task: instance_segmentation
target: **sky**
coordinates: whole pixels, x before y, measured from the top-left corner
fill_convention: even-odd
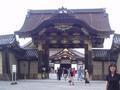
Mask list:
[[[105,8],[107,13],[108,13],[109,17],[109,21],[110,23],[111,29],[115,31],[115,33],[116,33],[120,34],[120,11],[118,10],[120,7],[119,0],[0,0],[0,35],[8,34],[12,34],[16,31],[20,30],[24,22],[27,12],[28,11],[31,9],[35,10],[44,9],[57,9],[62,7],[62,6],[68,9],[86,9],[93,8]],[[104,48],[109,48],[111,47],[112,37],[112,35],[110,38],[106,39],[104,44]],[[17,39],[20,41],[20,45],[26,44],[25,43],[30,40],[24,39]]]

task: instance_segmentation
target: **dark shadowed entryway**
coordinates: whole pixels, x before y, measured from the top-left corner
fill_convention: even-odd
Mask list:
[[[63,68],[67,68],[67,69],[71,68],[71,64],[60,64],[60,67]]]

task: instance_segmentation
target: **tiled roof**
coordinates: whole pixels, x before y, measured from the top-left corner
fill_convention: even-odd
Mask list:
[[[120,34],[114,34],[112,42],[111,51],[113,53],[114,53],[118,54],[120,51]]]
[[[118,45],[120,45],[120,34],[114,34],[113,40],[113,44]]]
[[[25,49],[25,53],[24,56],[27,57],[31,57],[38,58],[38,50],[36,49]]]
[[[76,20],[80,20],[85,22],[87,24],[92,28],[93,28],[98,31],[103,31],[113,33],[109,24],[108,16],[107,15],[105,11],[105,9],[68,9],[68,11],[70,11],[73,15]],[[56,15],[56,12],[60,11],[56,9],[57,10],[30,10],[27,15],[24,23],[22,27],[19,31],[15,32],[15,33],[20,35],[18,36],[20,36],[26,37],[26,33],[28,36],[28,32],[30,35],[30,32],[34,30],[45,21],[48,20],[54,16],[55,13]]]
[[[100,60],[105,61],[115,61],[116,63],[117,59],[117,55],[113,53],[111,53],[110,49],[94,49],[92,50],[93,54],[92,52],[93,58],[95,60],[102,61]]]
[[[115,61],[116,63],[117,59],[117,55],[113,53],[111,53],[109,49],[94,49],[92,50],[93,60],[98,61]],[[76,52],[74,53],[75,50],[69,50],[68,48],[68,51],[62,50],[61,50],[57,53],[49,57],[50,60],[58,60],[62,58],[62,59],[66,59],[64,58],[68,59],[68,58],[72,60],[73,59],[74,60],[79,59],[84,60],[84,56],[83,58],[84,55],[80,56],[82,55],[78,56],[80,55],[76,54]],[[38,57],[38,50],[36,49],[24,49],[24,52],[20,54],[19,53],[17,54],[19,59],[25,59],[23,60],[27,59],[25,60],[31,59],[29,60],[36,59],[37,61]]]
[[[16,58],[19,60],[38,60],[38,55],[39,57],[38,50],[37,49],[31,48],[18,48],[22,50],[20,51],[15,53]]]
[[[107,49],[93,49],[92,53],[93,51],[93,57],[107,57],[108,53],[109,50]]]
[[[85,55],[82,53],[74,49],[70,49],[71,51],[72,52],[77,55],[83,58],[84,58]]]
[[[15,35],[11,34],[7,35],[0,35],[0,45],[8,45],[14,43],[16,40]]]
[[[54,60],[52,59],[56,60],[63,59],[61,58],[66,59],[67,58],[68,60],[68,58],[72,60],[80,59],[83,60],[84,58],[82,54],[82,52],[80,55],[76,54],[77,51],[74,53],[75,50],[68,49],[64,49],[55,54],[51,56],[50,55],[50,59]]]

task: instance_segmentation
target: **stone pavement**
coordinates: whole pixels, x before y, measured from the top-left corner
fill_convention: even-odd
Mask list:
[[[91,81],[91,83],[89,84],[85,84],[84,81],[79,81],[75,80],[75,84],[74,86],[70,86],[68,83],[68,81],[61,80],[61,81],[56,80],[52,80],[48,79],[50,80],[20,80],[19,79],[18,84],[14,85],[10,85],[11,82],[9,81],[0,81],[0,90],[105,90],[105,81]]]

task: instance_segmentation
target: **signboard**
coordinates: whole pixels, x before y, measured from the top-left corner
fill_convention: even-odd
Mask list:
[[[17,84],[16,79],[16,65],[12,65],[12,80],[11,85],[13,85]]]
[[[12,65],[12,72],[16,72],[16,65]]]

